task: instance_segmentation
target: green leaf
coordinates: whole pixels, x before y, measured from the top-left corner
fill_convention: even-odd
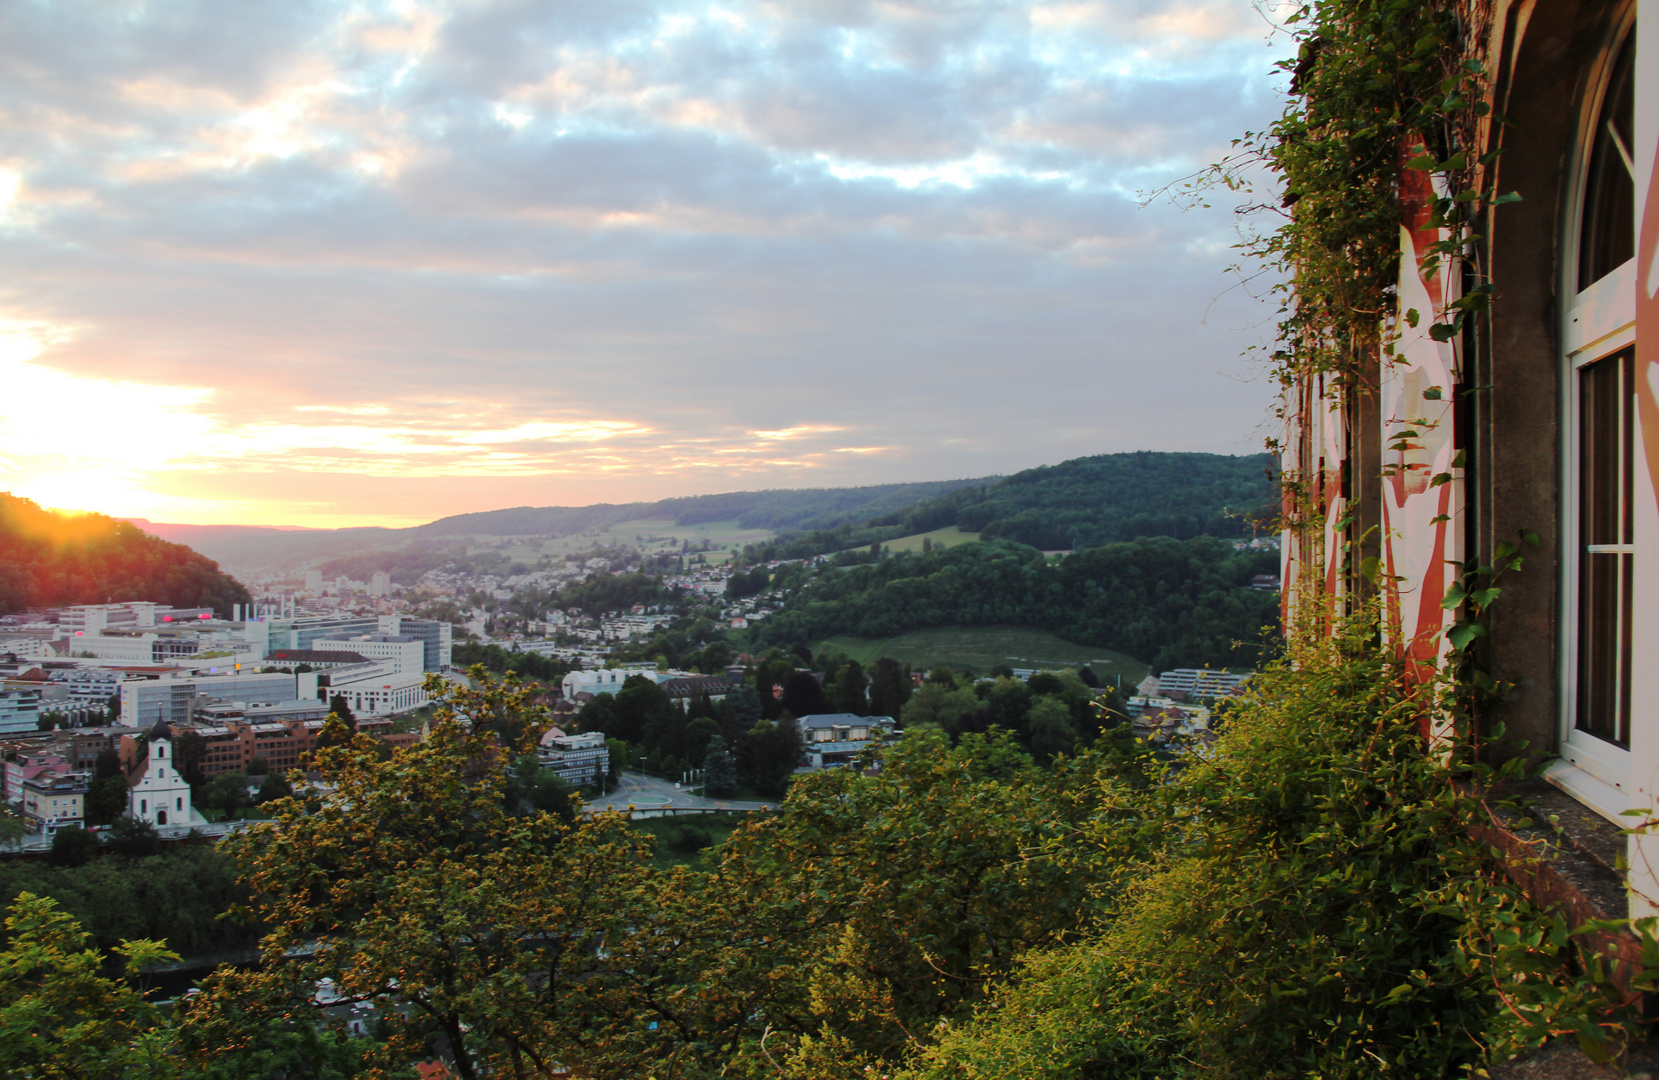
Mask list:
[[[1436,160],[1432,155],[1426,154],[1422,154],[1409,160],[1406,164],[1405,168],[1421,171],[1429,171],[1434,169],[1436,165]]]
[[[1513,191],[1497,196],[1492,201],[1492,205],[1502,205],[1522,201],[1522,197],[1518,192]]]
[[[1442,400],[1443,394],[1442,387],[1438,386],[1430,386],[1422,392],[1422,397],[1426,400]]]

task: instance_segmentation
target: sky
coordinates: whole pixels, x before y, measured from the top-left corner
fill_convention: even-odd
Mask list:
[[[1272,390],[1243,353],[1271,337],[1272,306],[1228,275],[1240,226],[1228,204],[1200,210],[1145,196],[1225,156],[1233,137],[1268,124],[1283,108],[1275,63],[1291,46],[1247,0],[479,0],[340,3],[315,0],[15,0],[0,6],[0,488],[53,506],[169,521],[322,527],[413,524],[456,513],[523,505],[578,505],[756,488],[825,487],[1002,474],[1083,455],[1144,449],[1250,453],[1261,449]]]

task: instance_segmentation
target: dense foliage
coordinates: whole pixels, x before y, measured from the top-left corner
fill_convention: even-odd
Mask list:
[[[1635,1020],[1596,975],[1566,974],[1567,926],[1529,907],[1466,829],[1483,806],[1451,783],[1469,764],[1423,754],[1415,718],[1423,705],[1371,646],[1374,625],[1359,622],[1328,641],[1304,639],[1262,673],[1203,754],[1159,758],[1118,725],[1043,767],[1002,726],[956,736],[925,722],[879,753],[881,770],[838,769],[797,778],[780,813],[752,816],[697,868],[657,859],[620,816],[572,816],[525,793],[517,754],[549,719],[512,682],[444,692],[430,741],[385,761],[366,737],[321,752],[318,767],[336,794],[279,803],[279,818],[225,841],[269,933],[257,971],[221,970],[168,1022],[151,1012],[99,1052],[171,1047],[126,1075],[205,1078],[403,1076],[411,1062],[442,1054],[461,1078],[546,1076],[561,1067],[594,1080],[652,1075],[687,1078],[1002,1077],[1441,1079],[1498,1060],[1554,1031],[1577,1031],[1591,1042]],[[33,1026],[25,1036],[0,1023],[0,1054],[72,1048],[74,1025],[89,1015],[141,1016],[114,984],[71,1007],[51,968],[42,978],[0,986]],[[347,1039],[313,995],[320,978],[376,1018],[371,1038]],[[1037,696],[1061,702],[1077,690],[1058,677]],[[690,850],[702,841],[667,824],[665,838]]]
[[[98,514],[64,515],[42,509],[31,501],[0,492],[0,614],[34,607],[144,600],[180,607],[212,607],[222,617],[229,617],[232,604],[251,602],[245,586],[219,570],[217,564],[187,547],[150,536],[129,523]]]
[[[60,909],[75,918],[99,948],[113,948],[123,939],[151,939],[163,942],[176,953],[199,956],[251,947],[258,934],[248,926],[220,917],[226,910],[246,899],[246,892],[237,885],[233,865],[211,846],[173,845],[164,852],[136,859],[106,855],[72,867],[15,860],[0,863],[0,903],[9,903],[23,893],[52,898]]]
[[[498,645],[473,642],[456,642],[452,648],[452,664],[459,669],[468,669],[479,664],[489,671],[498,674],[513,673],[552,684],[559,684],[571,670],[571,665],[563,660],[533,652],[515,652]]]
[[[1051,564],[1035,549],[1004,541],[964,545],[923,554],[906,553],[828,574],[803,590],[784,612],[761,623],[752,633],[759,643],[785,645],[845,634],[876,639],[923,627],[1009,625],[1039,628],[1083,644],[1105,646],[1146,660],[1157,670],[1178,666],[1251,666],[1255,653],[1235,653],[1235,642],[1255,642],[1277,620],[1278,596],[1249,588],[1253,575],[1277,572],[1276,554],[1235,550],[1229,543],[1203,537],[1185,541],[1153,537],[1086,550]]]

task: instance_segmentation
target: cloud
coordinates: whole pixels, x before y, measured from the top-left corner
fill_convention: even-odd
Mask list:
[[[1148,447],[1248,452],[1270,391],[1228,380],[1269,314],[1226,287],[1232,215],[1140,206],[1138,196],[1224,155],[1230,138],[1278,111],[1266,25],[1245,0],[880,0],[297,2],[101,2],[0,7],[0,240],[0,362],[16,383],[76,416],[74,439],[21,408],[0,415],[0,487],[150,517],[336,524],[353,511],[391,522],[515,503],[646,497],[733,487],[873,482],[1002,472],[1080,454]]]

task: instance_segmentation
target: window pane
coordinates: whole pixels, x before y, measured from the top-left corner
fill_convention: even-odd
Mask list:
[[[1580,232],[1578,288],[1580,292],[1634,256],[1634,180],[1628,159],[1633,143],[1634,34],[1625,41],[1614,66],[1592,140]]]
[[[1630,349],[1579,368],[1580,466],[1580,509],[1577,728],[1621,746],[1628,746],[1630,721],[1631,643],[1634,555],[1632,551],[1633,401],[1634,352]]]

